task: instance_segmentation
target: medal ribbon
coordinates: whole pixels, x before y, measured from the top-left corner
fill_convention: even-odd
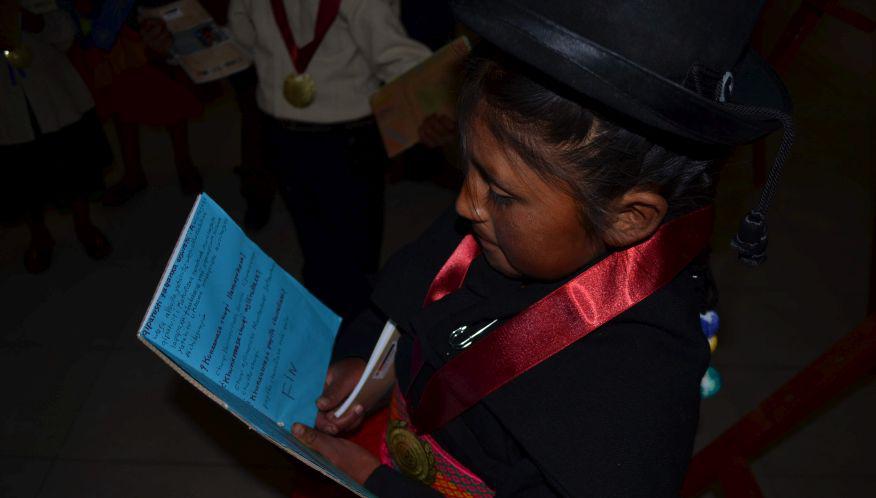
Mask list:
[[[339,11],[341,0],[321,0],[319,4],[313,39],[305,46],[299,47],[296,43],[287,15],[283,0],[271,0],[273,16],[280,31],[294,68],[299,75],[304,74],[315,52],[325,36],[328,30],[336,18]]]
[[[425,434],[441,427],[494,391],[582,338],[643,300],[668,283],[708,246],[713,219],[713,208],[707,207],[663,224],[648,240],[624,250],[613,253],[503,324],[493,332],[460,353],[436,371],[427,382],[418,405],[411,410],[411,416],[418,431]],[[477,255],[467,237],[454,252],[433,281],[426,298],[426,305],[435,302],[461,286],[468,268]]]

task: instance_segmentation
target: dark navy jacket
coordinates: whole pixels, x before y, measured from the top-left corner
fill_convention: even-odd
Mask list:
[[[698,420],[700,380],[708,365],[709,351],[697,317],[705,305],[704,268],[693,263],[669,284],[592,333],[507,384],[433,434],[442,447],[481,478],[501,496],[539,497],[543,496],[651,498],[677,496],[691,455]],[[465,224],[449,211],[417,240],[404,248],[385,265],[373,297],[374,307],[342,327],[334,357],[356,356],[367,358],[387,316],[393,319],[403,332],[396,359],[397,378],[403,391],[412,385],[409,398],[416,402],[429,375],[454,355],[448,343],[448,333],[462,325],[474,325],[512,317],[565,282],[527,283],[509,279],[494,271],[482,257],[474,261],[460,290],[425,308],[422,304],[430,283],[465,233]],[[383,466],[364,485],[380,497],[438,496],[432,489]],[[417,379],[410,379],[411,337],[420,337],[426,364]]]

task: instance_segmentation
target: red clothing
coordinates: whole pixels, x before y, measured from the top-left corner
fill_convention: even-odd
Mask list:
[[[113,116],[126,123],[165,126],[202,115],[203,106],[191,89],[188,82],[171,76],[175,68],[160,66],[149,61],[146,55],[146,49],[138,33],[125,25],[121,30],[114,46],[109,52],[94,47],[82,48],[80,44],[74,44],[69,53],[72,62],[93,94],[98,115],[103,121]]]
[[[363,447],[379,458],[381,445],[384,438],[389,418],[389,408],[385,408],[365,419],[361,427],[347,439]],[[347,498],[353,495],[329,479],[321,476],[306,474],[295,481],[295,489],[289,498]]]

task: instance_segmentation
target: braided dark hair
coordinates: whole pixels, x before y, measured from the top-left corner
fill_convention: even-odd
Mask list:
[[[500,142],[512,148],[526,164],[546,180],[556,182],[582,205],[582,223],[599,233],[608,228],[611,202],[632,189],[640,188],[652,190],[663,196],[668,202],[668,220],[713,202],[717,180],[716,156],[725,151],[704,151],[691,146],[683,147],[684,153],[676,152],[679,147],[664,140],[659,143],[633,130],[618,117],[608,118],[609,112],[592,103],[581,105],[581,97],[567,98],[561,86],[548,81],[523,64],[508,58],[488,46],[477,48],[468,61],[465,80],[460,96],[461,156],[465,165],[469,159],[469,134],[473,120],[477,115]]]

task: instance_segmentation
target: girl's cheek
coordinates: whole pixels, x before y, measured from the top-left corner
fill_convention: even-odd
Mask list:
[[[495,213],[494,231],[497,243],[508,260],[513,264],[525,253],[524,243],[525,239],[520,232],[520,228],[513,223],[508,221],[508,215],[503,213]]]

